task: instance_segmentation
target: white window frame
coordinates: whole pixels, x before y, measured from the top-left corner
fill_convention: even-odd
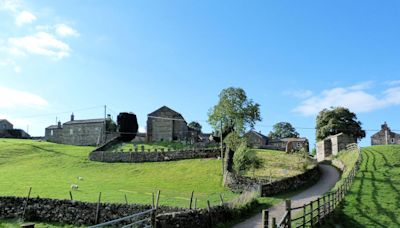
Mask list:
[[[55,135],[54,134],[53,130],[51,130],[50,133],[51,136]]]
[[[73,129],[70,129],[70,135],[73,135]]]

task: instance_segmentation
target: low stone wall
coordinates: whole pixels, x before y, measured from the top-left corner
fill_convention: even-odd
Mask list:
[[[190,149],[192,150],[176,151],[152,152],[122,152],[100,151],[94,151],[89,154],[89,159],[93,161],[105,162],[110,163],[132,163],[151,162],[155,162],[170,161],[187,159],[204,158],[217,158],[220,154],[220,149]]]
[[[75,201],[39,198],[33,198],[28,200],[25,212],[25,219],[31,221],[46,222],[50,222],[66,224],[70,224],[78,226],[95,224],[95,220],[97,205],[97,203],[92,203]],[[151,209],[151,205],[121,204],[100,203],[99,218],[98,222],[101,223]],[[0,197],[0,219],[20,218],[23,213],[23,209],[25,204],[26,198],[18,197]],[[158,213],[165,213],[175,211],[181,211],[184,209],[170,207],[160,206]]]
[[[253,178],[237,175],[230,173],[225,174],[224,180],[225,186],[229,187],[232,191],[239,192],[246,191],[258,189],[262,197],[269,196],[285,192],[289,190],[295,190],[307,185],[315,182],[319,179],[320,175],[320,171],[317,165],[315,167],[299,175],[271,182],[271,183],[266,179]]]
[[[185,228],[187,227],[206,228],[219,227],[217,226],[239,218],[252,212],[258,204],[255,200],[254,202],[250,203],[239,208],[232,208],[227,205],[211,207],[210,210],[205,209],[195,210],[190,210],[178,212],[168,213],[158,215],[156,219],[157,223],[156,228],[173,228],[180,227]]]
[[[314,183],[319,180],[321,174],[320,170],[318,166],[315,166],[315,167],[303,173],[296,176],[290,177],[277,181],[271,183],[263,184],[262,184],[260,188],[261,194],[262,197],[266,197],[269,196],[288,191],[289,190],[295,190],[300,189],[300,188],[311,184]]]

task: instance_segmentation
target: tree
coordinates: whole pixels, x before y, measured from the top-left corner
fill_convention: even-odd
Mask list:
[[[317,141],[323,140],[325,138],[331,135],[342,133],[352,136],[356,139],[359,140],[365,137],[366,133],[361,127],[362,123],[358,120],[356,114],[352,112],[348,109],[343,107],[332,107],[329,109],[323,109],[318,115],[316,119],[316,137]]]
[[[201,132],[202,128],[202,125],[196,121],[193,121],[189,123],[188,126],[189,127],[199,132]]]
[[[220,132],[222,123],[222,127],[223,135],[227,136],[230,132],[235,131],[239,135],[243,135],[246,128],[247,127],[253,128],[256,122],[261,120],[259,104],[255,103],[250,99],[249,100],[244,90],[240,88],[228,87],[230,88],[223,89],[219,96],[219,100],[217,104],[209,110],[208,117],[208,121],[213,128],[216,132]]]
[[[262,160],[256,156],[256,154],[254,150],[249,150],[246,143],[242,142],[236,151],[233,158],[234,162],[234,169],[236,173],[241,174],[247,170],[250,169],[254,170],[253,171],[253,176],[256,169],[261,167],[262,165]]]
[[[272,138],[276,139],[283,138],[291,138],[295,137],[295,138],[299,137],[299,133],[296,130],[290,123],[286,122],[278,122],[280,123],[276,123],[273,127],[273,130],[269,133],[269,137]]]

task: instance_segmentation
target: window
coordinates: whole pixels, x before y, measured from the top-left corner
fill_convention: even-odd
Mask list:
[[[298,148],[302,145],[298,142],[297,145]]]
[[[70,135],[73,135],[73,129],[70,129]]]
[[[394,138],[392,138],[391,141],[392,144],[396,143],[395,142]]]
[[[51,130],[50,135],[53,136],[53,132],[54,134],[53,130]]]

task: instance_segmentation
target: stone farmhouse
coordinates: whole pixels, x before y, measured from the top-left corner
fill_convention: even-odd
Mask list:
[[[102,143],[105,139],[104,134],[105,133],[104,129],[106,125],[106,119],[102,118],[97,119],[77,120],[74,119],[74,114],[72,114],[70,121],[66,122],[62,125],[59,121],[57,125],[51,125],[45,129],[45,140],[56,143],[75,145],[84,146],[89,146],[98,145]]]
[[[308,139],[306,138],[289,138],[275,139],[271,139],[260,132],[254,131],[255,130],[251,130],[245,134],[245,136],[249,145],[250,146],[254,148],[270,149],[275,150],[279,150],[288,152],[297,151],[304,149],[307,153],[309,150],[309,146]]]
[[[372,134],[371,141],[371,145],[383,145],[396,144],[400,144],[400,134],[395,133],[391,131],[386,122],[385,121],[383,125],[381,125],[381,130],[373,135]]]
[[[149,114],[148,113],[147,126],[147,141],[151,142],[158,141],[165,141],[186,140],[190,137],[189,130],[187,123],[181,114],[177,112],[166,106],[164,106]]]
[[[344,150],[345,150],[348,145],[354,143],[356,143],[356,139],[354,137],[347,135],[343,133],[338,133],[340,134],[333,135],[328,137],[321,141],[317,142],[316,149],[317,155],[317,159],[318,161],[322,161],[326,159],[326,157],[328,157],[332,155],[337,155],[339,151]]]

